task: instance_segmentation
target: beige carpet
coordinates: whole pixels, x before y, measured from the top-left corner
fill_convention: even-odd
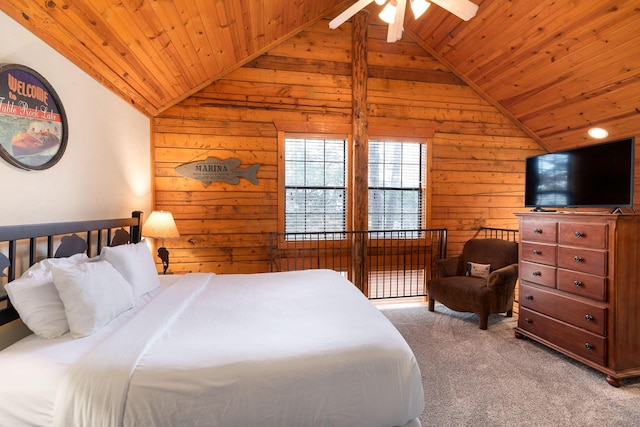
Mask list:
[[[441,305],[436,305],[436,313],[429,312],[426,307],[394,308],[384,305],[381,310],[399,330],[412,348],[420,365],[425,393],[425,410],[420,419],[424,427],[431,426],[451,427],[458,426],[640,426],[640,378],[624,380],[622,388],[611,387],[606,381],[604,374],[587,367],[528,339],[516,339],[512,331],[518,320],[494,314],[489,318],[489,328],[486,332],[478,329],[478,319],[474,314],[453,312]]]

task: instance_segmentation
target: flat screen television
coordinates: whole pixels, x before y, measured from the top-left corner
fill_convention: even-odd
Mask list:
[[[554,207],[591,207],[614,208],[633,207],[634,177],[634,152],[635,144],[634,137],[557,152],[528,157],[526,161],[525,190],[525,207],[531,207],[537,210]]]

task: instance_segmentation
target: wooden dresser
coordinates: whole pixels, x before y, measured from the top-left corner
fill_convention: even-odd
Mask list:
[[[520,240],[519,270],[520,278],[519,302],[520,306],[516,338],[529,337],[606,374],[609,384],[619,387],[623,378],[640,376],[640,215],[583,213],[529,213],[518,213]]]

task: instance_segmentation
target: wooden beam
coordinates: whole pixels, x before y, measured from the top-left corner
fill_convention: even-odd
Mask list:
[[[366,230],[368,226],[368,110],[367,99],[368,81],[367,50],[368,26],[368,12],[362,11],[354,15],[352,29],[352,130],[353,140],[352,155],[353,161],[351,185],[352,203],[351,210],[352,230]],[[354,275],[352,279],[355,285],[367,295],[368,293],[365,268],[364,264],[366,245],[364,241],[354,242]]]

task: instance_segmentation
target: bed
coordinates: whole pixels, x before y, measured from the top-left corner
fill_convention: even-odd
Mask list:
[[[216,275],[202,273],[158,276],[151,253],[140,239],[140,214],[135,218],[0,228],[0,267],[4,274],[8,298],[1,313],[0,341],[15,342],[0,352],[0,408],[3,425],[74,426],[296,426],[421,426],[417,418],[425,408],[420,370],[410,347],[389,321],[346,279],[330,269],[280,273]],[[18,276],[21,254],[28,259]],[[26,248],[20,249],[19,241],[26,240]]]

